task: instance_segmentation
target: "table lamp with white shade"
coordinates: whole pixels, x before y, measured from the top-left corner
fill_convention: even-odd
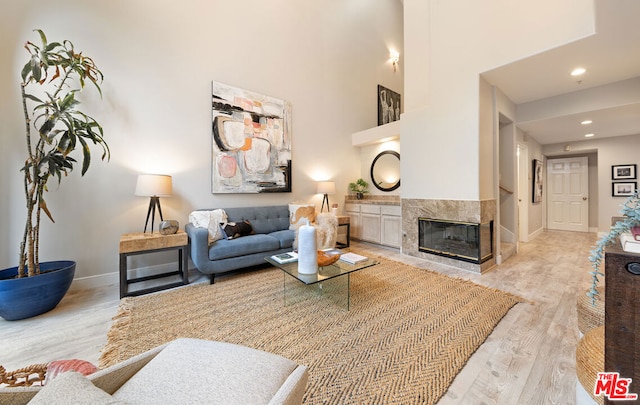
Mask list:
[[[317,194],[323,194],[323,200],[321,210],[322,213],[324,207],[325,201],[327,205],[327,211],[330,211],[330,206],[328,196],[330,193],[331,195],[335,194],[335,182],[329,181],[321,181],[317,183]]]
[[[138,177],[135,191],[135,195],[140,196],[149,196],[150,200],[144,230],[146,232],[150,215],[151,217],[151,231],[153,234],[156,205],[162,222],[163,218],[159,197],[170,197],[172,194],[172,177],[168,175],[146,174],[140,174]]]

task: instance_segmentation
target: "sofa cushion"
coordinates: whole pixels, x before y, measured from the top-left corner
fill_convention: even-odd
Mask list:
[[[298,365],[295,362],[280,356],[251,348],[227,343],[193,339],[177,339],[169,344],[143,368],[119,388],[114,394],[114,398],[139,404],[157,404],[160,397],[165,404],[191,403],[196,404],[206,403],[215,404],[268,404]]]
[[[96,386],[82,374],[77,372],[66,372],[59,375],[46,385],[32,398],[29,404],[36,405],[40,404],[44,405],[69,404],[83,405],[118,404],[125,404],[127,403],[114,398],[110,395]]]
[[[251,254],[276,250],[280,248],[280,241],[272,236],[261,234],[254,234],[235,239],[220,240],[213,244],[209,249],[209,260],[217,260],[247,255]]]
[[[285,229],[287,230],[277,231],[268,234],[277,239],[280,244],[279,248],[292,248],[293,244],[296,234],[296,232],[291,230]]]

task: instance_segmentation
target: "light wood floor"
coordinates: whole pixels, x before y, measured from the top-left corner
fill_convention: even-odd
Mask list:
[[[352,243],[352,249],[357,250],[358,246],[377,251],[392,259],[400,260],[416,266],[428,268],[451,276],[468,279],[480,284],[516,294],[531,302],[516,305],[503,319],[457,377],[444,397],[439,401],[439,405],[460,404],[575,404],[575,348],[579,339],[576,314],[576,297],[585,291],[589,282],[589,263],[587,257],[596,240],[596,234],[547,231],[528,243],[521,245],[519,252],[494,269],[482,275],[467,272],[425,262],[419,259],[400,255],[398,251],[356,242]],[[8,371],[37,363],[43,363],[56,359],[78,358],[97,363],[119,301],[118,285],[113,285],[101,289],[70,292],[55,310],[28,320],[9,322],[0,319],[0,362]],[[205,278],[194,275],[191,282],[206,282]]]

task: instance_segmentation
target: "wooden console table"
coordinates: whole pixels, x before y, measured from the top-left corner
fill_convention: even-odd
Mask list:
[[[175,234],[169,235],[164,235],[157,233],[133,233],[123,234],[120,239],[119,251],[120,263],[119,269],[120,273],[120,298],[127,296],[135,296],[149,293],[188,284],[188,255],[187,251],[188,243],[188,235],[183,231],[179,231]],[[129,279],[127,271],[127,256],[167,251],[178,250],[178,270],[164,273],[156,274],[148,276]],[[183,279],[179,282],[175,282],[133,291],[129,291],[129,285],[135,283],[161,278],[175,276],[180,275]]]
[[[605,330],[604,368],[603,372],[619,372],[619,377],[632,379],[628,393],[640,394],[640,306],[637,299],[640,294],[640,254],[627,252],[622,249],[617,241],[606,247],[605,262]],[[618,403],[605,398],[604,404]]]

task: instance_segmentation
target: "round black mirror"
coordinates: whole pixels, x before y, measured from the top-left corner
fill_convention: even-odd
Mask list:
[[[382,191],[388,192],[397,189],[400,185],[400,153],[393,151],[383,151],[375,157],[371,165],[370,173],[372,181],[376,188]]]

